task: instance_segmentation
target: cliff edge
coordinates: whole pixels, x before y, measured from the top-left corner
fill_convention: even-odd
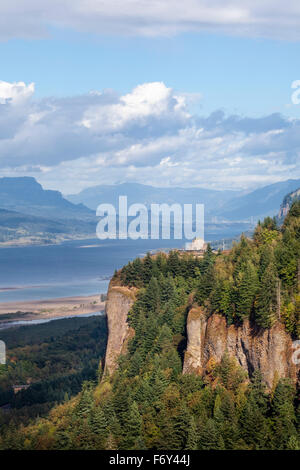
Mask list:
[[[114,286],[110,284],[107,297],[106,306],[106,310],[108,326],[108,340],[106,352],[104,374],[109,375],[113,373],[117,367],[117,363],[119,355],[125,352],[128,340],[134,333],[127,323],[128,313],[135,300],[135,292],[131,289],[121,286]]]
[[[183,374],[195,373],[200,375],[204,373],[209,360],[213,359],[218,363],[226,351],[232,356],[236,358],[238,362],[250,376],[255,369],[260,369],[263,378],[270,390],[275,380],[282,378],[289,378],[296,384],[299,372],[299,366],[295,365],[292,358],[294,352],[292,340],[282,324],[278,322],[268,330],[252,326],[247,318],[241,326],[227,325],[224,317],[215,313],[207,319],[203,310],[198,307],[190,310],[187,320],[187,338],[188,342],[184,360]]]

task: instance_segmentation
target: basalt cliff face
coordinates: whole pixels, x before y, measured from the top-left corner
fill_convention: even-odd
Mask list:
[[[293,356],[294,352],[292,339],[279,321],[271,329],[262,329],[252,326],[247,318],[241,326],[227,325],[226,320],[222,315],[214,314],[207,318],[201,308],[192,308],[189,312],[187,320],[187,332],[188,342],[184,360],[183,373],[190,373],[203,374],[210,360],[220,361],[225,352],[234,357],[250,376],[254,370],[259,369],[267,386],[271,389],[275,381],[281,378],[289,378],[296,383],[299,373],[299,365],[294,364]]]
[[[190,309],[187,320],[187,347],[184,358],[183,373],[188,374],[195,373],[200,375],[204,374],[209,362],[213,360],[219,362],[225,352],[234,357],[250,376],[254,370],[259,369],[267,386],[271,389],[275,381],[282,377],[289,378],[296,383],[299,376],[299,367],[293,359],[294,350],[292,339],[279,321],[271,329],[262,329],[252,326],[247,318],[241,326],[227,325],[226,320],[223,316],[216,314],[207,317],[202,308],[195,307]],[[117,368],[118,357],[126,351],[128,341],[134,334],[134,330],[130,328],[127,321],[129,311],[135,300],[136,291],[125,287],[109,285],[106,307],[109,334],[105,362],[105,374],[111,375]]]
[[[110,285],[108,291],[106,306],[106,310],[108,326],[108,340],[106,352],[104,373],[109,375],[113,373],[117,367],[117,363],[119,355],[125,352],[129,338],[134,334],[134,330],[130,328],[127,322],[128,317],[128,313],[135,300],[135,295],[134,291],[128,288],[119,286],[114,286]]]
[[[293,202],[296,200],[300,199],[300,188],[290,193],[286,196],[285,197],[280,207],[280,208],[278,216],[279,221],[283,221],[285,217],[288,213]]]

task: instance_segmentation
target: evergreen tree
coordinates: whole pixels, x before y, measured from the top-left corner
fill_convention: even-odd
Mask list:
[[[128,376],[130,377],[134,377],[138,375],[140,371],[143,361],[141,354],[140,355],[139,351],[135,351],[135,352],[132,357],[129,368],[128,372]]]
[[[165,278],[163,278],[161,286],[161,302],[163,303],[167,303],[170,301],[174,300],[174,298],[176,294],[176,289],[174,279],[169,275]]]
[[[80,396],[79,401],[75,409],[75,412],[76,416],[81,417],[79,418],[87,417],[91,410],[93,405],[93,395],[92,384],[88,382],[84,382]]]
[[[152,277],[147,287],[144,296],[143,294],[142,304],[144,311],[148,313],[149,312],[158,312],[160,305],[161,292],[160,287],[156,278]]]
[[[95,437],[94,440],[94,448],[99,449],[105,449],[106,440],[108,436],[108,427],[106,418],[103,411],[100,406],[98,406],[93,408],[89,420],[90,428]]]
[[[222,437],[218,429],[214,420],[210,418],[205,425],[201,431],[200,429],[199,440],[199,449],[204,450],[224,450],[225,448],[224,442]]]
[[[186,443],[185,450],[197,450],[198,446],[198,436],[196,423],[194,417],[191,417],[189,423],[187,439]]]
[[[142,278],[143,282],[146,284],[148,284],[153,274],[153,260],[150,254],[151,253],[147,253],[143,261]]]
[[[142,419],[139,412],[137,403],[135,401],[130,404],[128,411],[125,416],[123,428],[122,449],[136,449],[138,444],[138,440],[141,439]]]
[[[263,415],[266,415],[268,408],[268,396],[266,392],[266,387],[263,381],[262,374],[260,370],[256,369],[253,373],[249,387],[249,399],[253,401],[253,402],[259,409]]]
[[[236,314],[239,319],[249,318],[253,308],[254,302],[258,287],[258,281],[257,272],[255,267],[251,261],[248,261],[244,266],[243,270],[239,272],[236,283]]]
[[[211,299],[212,311],[223,314],[226,318],[229,325],[233,322],[233,289],[232,282],[226,279],[222,280],[217,279],[215,286],[212,293]]]
[[[167,261],[167,268],[169,273],[174,277],[178,275],[179,275],[181,270],[179,257],[177,252],[175,251],[171,251],[169,254]]]
[[[268,437],[268,427],[266,419],[253,399],[250,398],[246,403],[242,411],[240,419],[241,431],[241,436],[246,443],[249,449],[256,450],[260,450],[265,448]]]
[[[272,442],[274,449],[283,450],[288,449],[290,444],[297,442],[298,437],[296,427],[296,418],[293,403],[295,396],[295,390],[294,388],[288,379],[281,379],[278,383],[275,390],[271,408],[273,425]]]
[[[276,319],[277,307],[277,277],[275,267],[273,264],[269,264],[265,270],[261,277],[260,286],[256,303],[256,309],[255,316],[257,324],[264,328],[270,328]]]
[[[209,264],[201,278],[198,289],[195,296],[195,301],[200,305],[204,303],[209,297],[215,285],[215,281],[214,270],[213,264]]]

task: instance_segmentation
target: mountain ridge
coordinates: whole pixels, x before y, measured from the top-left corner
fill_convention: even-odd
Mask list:
[[[76,205],[65,199],[60,191],[47,190],[43,189],[42,185],[36,181],[34,177],[18,177],[14,178],[4,177],[0,179],[0,207],[4,209],[15,211],[34,216],[50,217],[55,220],[70,218],[92,218],[94,215],[93,211],[81,204]]]
[[[74,203],[82,203],[95,210],[100,203],[109,203],[118,208],[118,199],[119,195],[128,195],[128,205],[138,202],[144,204],[149,208],[151,203],[166,203],[170,204],[177,203],[188,203],[192,204],[201,203],[205,204],[205,214],[206,218],[232,221],[255,219],[276,215],[281,202],[285,195],[300,187],[300,180],[289,179],[285,181],[275,183],[262,187],[250,192],[241,191],[219,190],[213,190],[199,187],[183,188],[159,188],[148,185],[144,185],[137,183],[124,183],[117,185],[104,185],[87,188],[75,195],[66,195],[67,199]]]
[[[59,191],[45,190],[34,178],[30,177],[11,178],[5,177],[0,179],[0,243],[7,244],[15,244],[23,245],[41,243],[56,243],[66,239],[91,236],[95,232],[96,224],[96,218],[94,212],[81,204],[75,205],[65,199]]]

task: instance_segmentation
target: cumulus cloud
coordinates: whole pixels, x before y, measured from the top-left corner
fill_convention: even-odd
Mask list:
[[[5,104],[9,102],[13,104],[19,104],[25,101],[33,95],[35,87],[34,82],[27,85],[23,82],[17,82],[11,83],[3,81],[0,81],[0,103]]]
[[[172,117],[172,126],[174,118],[178,122],[186,120],[189,116],[186,109],[186,101],[184,96],[174,95],[171,89],[166,87],[162,82],[155,82],[153,83],[148,83],[137,86],[132,92],[120,97],[117,103],[108,103],[104,107],[102,103],[89,106],[84,115],[81,124],[90,130],[103,132],[133,127],[144,127],[151,120],[163,120],[166,116]]]
[[[49,27],[58,27],[99,34],[107,34],[149,36],[173,35],[184,32],[199,31],[223,32],[237,35],[300,39],[300,6],[298,0],[290,0],[286,3],[279,0],[231,0],[224,2],[224,0],[166,0],[50,0],[45,1],[35,0],[11,0],[0,4],[0,37],[4,40],[15,37],[39,38],[46,35]]]
[[[125,95],[120,96],[112,90],[97,91],[84,95],[65,98],[46,98],[36,101],[33,96],[34,86],[21,83],[13,84],[0,82],[0,165],[2,175],[31,174],[47,186],[72,192],[94,184],[104,184],[125,181],[136,181],[155,185],[202,186],[217,188],[248,188],[290,178],[300,178],[300,120],[286,118],[279,114],[256,118],[249,118],[236,115],[227,116],[223,111],[216,111],[208,116],[192,115],[189,109],[190,96],[177,92],[160,82],[141,84]]]

